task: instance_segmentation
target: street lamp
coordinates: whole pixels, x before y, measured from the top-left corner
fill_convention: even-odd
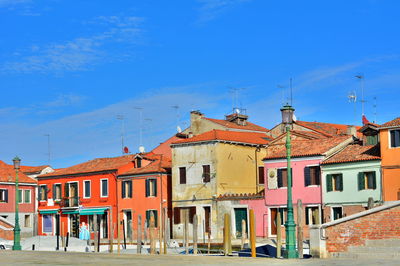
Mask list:
[[[287,219],[285,224],[286,234],[286,249],[285,258],[297,258],[298,254],[296,250],[296,237],[295,235],[296,225],[294,221],[293,207],[292,196],[292,182],[291,159],[291,143],[290,132],[293,122],[293,117],[294,109],[288,104],[281,109],[282,117],[282,123],[284,124],[286,131],[286,144],[287,166]]]
[[[20,164],[21,160],[17,155],[13,160],[13,163],[16,174],[15,187],[15,216],[14,235],[14,241],[12,249],[15,250],[21,250],[20,239],[20,232],[21,230],[19,224],[19,195],[18,190],[19,192],[18,176],[18,172],[20,168]]]

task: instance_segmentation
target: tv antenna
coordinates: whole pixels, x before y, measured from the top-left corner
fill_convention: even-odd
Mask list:
[[[361,95],[362,114],[363,116],[365,115],[364,110],[364,102],[365,104],[364,95],[364,82],[365,78],[363,74],[359,74],[354,76],[358,79],[359,79],[360,83]]]
[[[284,91],[285,87],[285,86],[278,84],[277,87],[279,90],[282,90],[282,105],[285,105],[285,89]]]
[[[139,136],[139,150],[142,154],[144,151],[144,148],[142,140],[143,130],[143,107],[135,107],[133,108],[139,111],[139,123],[140,127]],[[143,149],[143,152],[142,151]]]
[[[350,91],[347,97],[350,103],[353,103],[354,107],[354,114],[355,124],[357,124],[357,117],[356,106],[357,98],[356,93],[355,91],[351,91],[351,93]]]
[[[47,137],[48,151],[47,156],[48,154],[48,163],[50,166],[51,157],[51,153],[50,138],[50,134],[45,134],[43,135]]]
[[[125,128],[125,116],[120,114],[116,116],[117,119],[121,121],[121,151],[123,155],[125,153],[124,144]]]
[[[234,110],[240,107],[241,109],[241,106],[239,106],[239,91],[247,89],[245,88],[239,88],[229,87],[229,91],[232,95],[232,109],[234,113],[236,111]]]
[[[375,97],[377,96],[373,97],[374,101],[373,107],[374,113],[374,119],[373,123],[377,123],[377,97]]]
[[[176,113],[176,125],[178,133],[181,133],[182,131],[179,125],[180,118],[179,111],[179,105],[174,105],[170,107],[173,108],[174,108]]]

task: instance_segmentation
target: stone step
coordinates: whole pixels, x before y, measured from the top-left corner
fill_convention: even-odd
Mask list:
[[[393,247],[400,246],[400,239],[385,239],[387,240],[381,239],[383,240],[367,240],[366,242],[366,246],[373,247],[382,247],[380,246],[387,247]]]
[[[333,258],[337,258],[356,259],[362,259],[360,258],[366,259],[370,258],[393,259],[400,259],[400,253],[375,253],[353,252],[335,252],[330,254]]]
[[[348,248],[348,252],[353,253],[358,253],[356,252],[365,253],[399,253],[400,255],[400,246],[379,246],[375,247],[367,246],[352,246]]]

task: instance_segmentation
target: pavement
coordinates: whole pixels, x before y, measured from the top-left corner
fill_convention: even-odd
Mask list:
[[[294,259],[290,260],[284,259],[260,258],[248,258],[234,257],[212,256],[176,255],[139,255],[95,253],[63,252],[33,251],[20,251],[0,250],[0,265],[97,265],[147,265],[151,266],[164,265],[219,265],[223,266],[238,265],[364,265],[400,265],[400,259],[386,259],[382,258],[372,259],[302,259]]]

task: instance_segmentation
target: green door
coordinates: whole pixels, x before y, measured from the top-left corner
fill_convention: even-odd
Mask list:
[[[248,224],[247,219],[247,208],[236,208],[234,209],[235,213],[236,233],[236,237],[239,238],[242,236],[242,220],[244,220],[246,221],[246,225]],[[245,231],[247,231],[247,228],[245,228]]]

